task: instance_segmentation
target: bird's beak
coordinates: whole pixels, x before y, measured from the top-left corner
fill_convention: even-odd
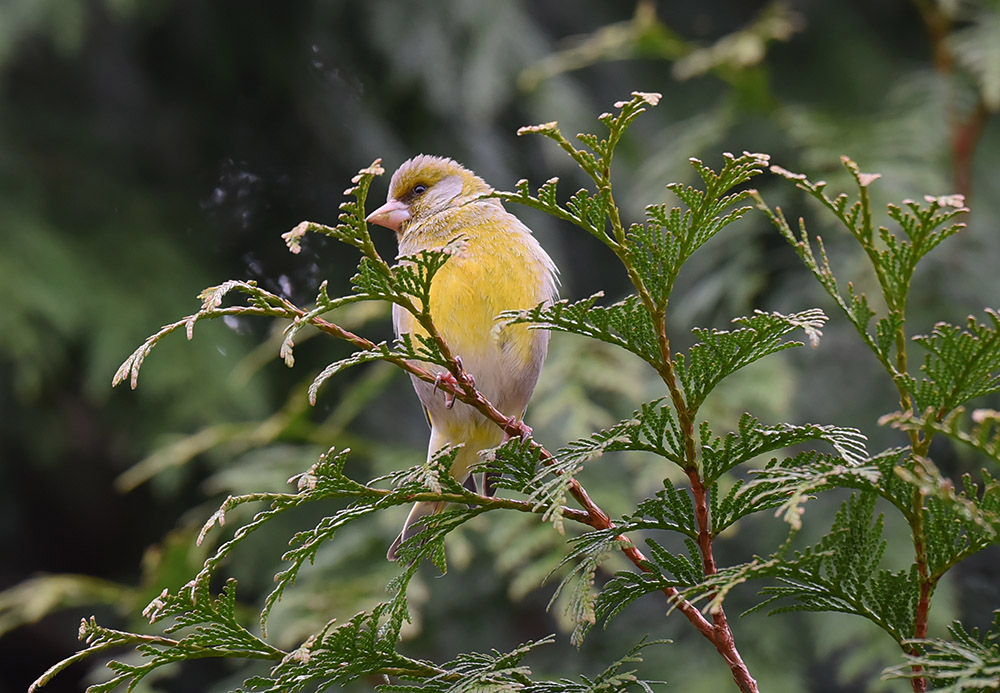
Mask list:
[[[411,218],[409,205],[399,200],[394,199],[387,202],[367,216],[365,221],[370,224],[376,224],[392,230],[399,234],[403,223]]]

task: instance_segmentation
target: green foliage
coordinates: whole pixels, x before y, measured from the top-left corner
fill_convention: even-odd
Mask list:
[[[887,310],[879,320],[864,294],[841,290],[821,241],[817,257],[803,223],[799,235],[745,183],[763,172],[770,158],[762,154],[725,155],[719,172],[691,158],[700,185],[667,185],[683,206],[649,205],[643,222],[625,224],[613,193],[611,170],[615,150],[632,122],[661,96],[637,92],[598,118],[607,134],[580,134],[573,146],[554,122],[519,130],[552,139],[593,182],[593,190],[581,190],[561,204],[553,178],[532,195],[526,181],[492,196],[536,208],[582,228],[605,244],[621,262],[635,292],[608,307],[595,304],[600,295],[498,315],[499,320],[580,335],[620,347],[650,365],[658,377],[659,397],[639,405],[630,417],[549,451],[533,439],[530,427],[505,417],[479,390],[436,327],[429,300],[433,279],[456,247],[404,257],[391,266],[377,253],[364,220],[367,194],[381,167],[377,161],[357,174],[336,227],[304,222],[284,236],[291,251],[298,252],[305,232],[320,232],[361,252],[350,295],[331,299],[324,283],[308,310],[251,282],[231,281],[204,291],[201,310],[156,332],[125,361],[114,378],[135,385],[144,360],[163,337],[183,327],[190,340],[196,321],[225,317],[260,316],[288,320],[278,353],[292,367],[294,342],[307,326],[346,342],[354,351],[321,370],[307,390],[313,404],[320,387],[348,367],[382,360],[442,389],[505,431],[507,441],[482,455],[478,468],[501,494],[472,492],[449,473],[459,448],[443,448],[421,464],[363,483],[346,475],[347,450],[329,452],[297,478],[298,492],[231,495],[205,525],[201,538],[237,506],[267,504],[210,555],[197,575],[179,590],[165,590],[144,612],[153,625],[173,618],[161,636],[112,631],[87,621],[82,634],[89,647],[50,670],[36,683],[41,686],[65,666],[114,646],[132,647],[142,663],[111,662],[112,679],[90,689],[98,692],[134,684],[163,665],[209,656],[269,660],[268,673],[249,677],[243,685],[253,691],[309,691],[377,676],[384,691],[613,691],[652,687],[623,666],[637,660],[645,641],[596,677],[536,682],[522,659],[547,638],[507,652],[460,653],[442,666],[403,654],[400,633],[412,617],[409,586],[425,561],[446,573],[445,537],[474,517],[492,511],[515,511],[565,531],[569,523],[583,525],[552,572],[562,578],[551,601],[563,605],[578,646],[599,620],[606,624],[642,596],[661,591],[670,614],[679,612],[721,654],[740,690],[757,691],[724,611],[733,589],[751,580],[768,580],[751,610],[837,612],[861,616],[889,635],[915,666],[948,649],[925,639],[931,600],[939,580],[957,563],[994,543],[1000,524],[1000,485],[987,473],[959,491],[947,485],[928,454],[934,434],[955,437],[996,459],[996,416],[985,414],[968,434],[958,422],[961,404],[1000,389],[1000,315],[989,310],[990,325],[970,319],[966,330],[940,322],[929,336],[908,338],[905,309],[918,262],[963,226],[953,219],[966,211],[959,196],[928,198],[887,209],[899,231],[873,225],[868,188],[878,177],[843,159],[859,198],[826,196],[826,185],[772,166],[832,213],[867,256]],[[777,352],[805,344],[788,338],[798,329],[815,348],[828,318],[818,308],[787,314],[760,311],[734,319],[733,330],[693,328],[696,341],[684,355],[673,349],[666,311],[682,267],[709,240],[753,209],[741,203],[752,197],[839,306],[897,387],[902,412],[884,419],[906,432],[910,446],[870,455],[862,431],[835,425],[765,422],[745,412],[732,431],[716,433],[702,406],[725,378]],[[448,504],[443,511],[422,518],[417,534],[399,546],[400,572],[387,585],[390,597],[339,625],[331,621],[288,652],[268,642],[267,618],[304,569],[355,522],[415,500]],[[212,591],[237,548],[274,518],[307,505],[322,509],[322,519],[292,537],[259,615],[260,637],[240,622],[232,577],[218,595]],[[616,520],[600,508],[581,483],[593,463],[623,451],[670,463],[684,483],[670,478]],[[787,522],[788,538],[768,555],[729,565],[716,552],[721,536],[748,515],[772,510]],[[326,319],[333,310],[361,301],[385,301],[413,316],[420,330],[377,344]],[[796,545],[808,503],[830,489],[850,489],[828,532],[813,546]],[[911,527],[914,560],[901,570],[885,568],[884,516],[875,510],[880,498]],[[912,340],[928,351],[920,384],[908,371],[907,347]],[[632,564],[605,580],[601,569],[614,557]],[[774,454],[748,480],[740,467]],[[683,551],[669,548],[664,532],[678,535]],[[229,294],[245,296],[245,304],[223,306]],[[821,442],[833,452],[800,448]],[[957,625],[954,640],[972,642]]]
[[[748,206],[734,207],[750,197],[751,190],[731,191],[763,172],[769,161],[768,155],[745,153],[738,157],[725,153],[722,167],[718,174],[694,157],[690,163],[704,183],[705,190],[673,182],[666,187],[685,204],[686,209],[663,204],[646,207],[647,221],[643,224],[632,224],[626,234],[626,256],[629,264],[641,278],[642,284],[649,290],[654,305],[665,310],[681,267],[691,255],[726,226],[741,218],[753,208]]]
[[[976,409],[971,413],[972,427],[966,431],[965,411],[964,407],[957,407],[940,421],[934,418],[925,419],[912,413],[897,412],[883,417],[881,423],[888,424],[905,431],[916,430],[934,431],[966,445],[996,462],[1000,462],[1000,413],[991,409]]]
[[[857,164],[845,156],[842,161],[858,188],[859,196],[853,203],[846,193],[832,198],[826,195],[826,182],[812,183],[803,174],[796,174],[772,165],[772,171],[795,182],[797,187],[811,195],[830,211],[859,244],[868,256],[889,313],[878,321],[874,338],[869,331],[869,322],[875,315],[865,296],[856,294],[850,285],[846,299],[840,291],[821,239],[817,239],[820,253],[817,260],[804,227],[798,239],[779,210],[772,212],[758,195],[758,207],[768,215],[826,291],[839,305],[865,342],[893,375],[902,377],[894,360],[904,348],[899,341],[905,322],[906,301],[917,264],[940,243],[965,227],[964,223],[951,223],[956,216],[967,212],[962,195],[925,198],[925,205],[907,199],[901,206],[889,205],[888,216],[898,224],[905,236],[900,236],[884,226],[874,227],[868,187],[881,176],[861,172]]]
[[[572,333],[585,336],[618,346],[636,355],[657,368],[660,362],[659,352],[655,330],[648,313],[637,296],[631,295],[621,301],[606,307],[595,305],[602,294],[596,294],[588,298],[575,302],[564,300],[549,304],[542,304],[525,311],[508,311],[500,316],[511,324],[523,323],[546,329]]]
[[[131,646],[147,661],[138,665],[113,660],[106,665],[115,674],[108,681],[88,687],[92,693],[109,693],[125,683],[130,691],[145,677],[160,667],[176,662],[213,657],[234,657],[272,660],[285,654],[255,636],[236,620],[236,580],[229,579],[218,596],[213,596],[207,584],[194,582],[175,594],[164,593],[147,607],[143,613],[153,621],[172,617],[173,623],[163,630],[167,635],[184,629],[185,635],[179,639],[121,632],[99,626],[93,618],[81,623],[80,638],[89,646],[76,655],[52,667],[35,682],[29,690],[36,690],[67,666],[84,658],[112,648]]]
[[[775,609],[772,613],[797,610],[818,611],[836,611],[863,616],[874,622],[899,641],[912,631],[919,586],[915,569],[892,572],[879,568],[886,544],[883,538],[883,517],[874,515],[876,494],[861,492],[843,503],[829,532],[816,546],[795,554],[781,564],[775,563],[772,568],[780,584],[762,589],[765,598],[753,610],[761,609],[781,599],[789,599],[794,603]]]
[[[819,345],[820,328],[826,321],[826,317],[820,310],[812,310],[788,316],[775,313],[768,314],[758,311],[752,316],[733,319],[741,327],[732,331],[722,331],[711,329],[695,328],[694,333],[701,341],[692,347],[686,359],[679,354],[676,358],[676,368],[684,388],[688,405],[693,410],[697,410],[711,391],[726,377],[764,357],[785,349],[804,345],[800,342],[783,342],[781,338],[796,329],[803,329],[813,346]]]
[[[918,675],[925,676],[935,684],[933,690],[948,693],[984,692],[997,690],[1000,677],[1000,612],[995,611],[991,628],[985,633],[981,634],[978,629],[967,630],[957,621],[947,628],[952,640],[934,639],[911,640],[908,644],[918,646],[924,651],[920,654],[907,656],[907,663],[892,667],[886,671],[885,678],[913,678]]]
[[[643,641],[593,679],[581,675],[579,681],[564,679],[549,681],[532,679],[530,669],[520,663],[527,654],[539,646],[551,643],[552,637],[524,644],[509,653],[492,652],[464,654],[442,666],[439,674],[415,686],[395,685],[381,685],[376,688],[380,691],[406,693],[425,691],[445,693],[472,693],[515,690],[530,693],[607,693],[630,690],[634,688],[652,693],[651,684],[663,682],[644,681],[638,678],[633,671],[621,671],[626,664],[642,661],[640,653],[643,648],[666,641],[649,642]]]
[[[828,610],[859,614],[892,635],[909,660],[908,673],[895,666],[888,673],[913,679],[914,690],[942,677],[923,675],[924,639],[913,635],[926,634],[933,595],[939,580],[959,562],[997,542],[997,483],[986,469],[979,484],[966,475],[962,491],[942,476],[928,455],[931,441],[939,432],[990,455],[996,444],[988,409],[979,415],[973,432],[962,431],[962,404],[997,391],[1000,366],[996,351],[999,322],[996,313],[988,308],[989,325],[970,318],[965,329],[939,321],[930,335],[909,336],[906,331],[907,301],[918,262],[942,242],[965,227],[953,219],[966,211],[962,196],[925,197],[924,204],[906,200],[902,206],[889,204],[888,215],[903,235],[882,226],[874,228],[868,187],[880,176],[862,173],[856,164],[844,156],[843,162],[860,193],[853,203],[845,193],[830,199],[825,186],[776,166],[771,168],[819,201],[853,237],[866,254],[887,310],[870,332],[869,324],[876,315],[866,296],[849,285],[847,297],[842,294],[821,239],[817,258],[802,221],[800,235],[794,235],[780,210],[772,211],[758,195],[758,205],[791,245],[826,292],[833,298],[897,386],[901,410],[880,420],[908,433],[909,448],[884,451],[859,467],[847,468],[818,457],[799,466],[771,465],[755,481],[766,497],[775,492],[789,495],[780,509],[795,529],[801,526],[802,504],[815,492],[836,486],[861,490],[844,504],[829,534],[815,546],[785,559],[780,552],[754,565],[750,573],[775,575],[780,584],[762,589],[766,598],[756,609],[784,598],[794,602],[777,610]],[[874,500],[881,495],[910,525],[914,560],[909,569],[895,572],[877,568],[884,550],[881,516],[874,518]],[[907,346],[912,340],[927,351],[920,382],[909,372]],[[739,580],[720,577],[715,588],[725,592]],[[978,687],[963,678],[955,690]],[[952,635],[959,639],[960,625]]]
[[[926,376],[915,390],[916,405],[919,411],[932,408],[940,419],[941,413],[953,411],[971,400],[1000,390],[1000,317],[994,310],[986,309],[990,324],[979,323],[974,317],[969,317],[966,329],[944,323],[937,323],[930,335],[917,337],[913,340],[929,352],[921,369]]]

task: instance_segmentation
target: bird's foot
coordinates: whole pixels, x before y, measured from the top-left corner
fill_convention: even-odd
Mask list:
[[[454,359],[459,371],[462,376],[463,381],[471,387],[475,388],[475,379],[473,375],[465,370],[461,356],[456,355]]]
[[[519,421],[516,417],[512,416],[507,419],[506,428],[515,428],[519,429],[519,436],[523,444],[525,442],[533,435],[533,429],[522,420]],[[504,437],[504,441],[508,440],[513,437],[505,429]]]
[[[442,372],[437,374],[435,378],[433,391],[436,392],[444,382],[456,389],[460,386],[454,376],[449,372]],[[455,394],[447,390],[443,390],[445,406],[448,410],[453,407],[455,400]]]

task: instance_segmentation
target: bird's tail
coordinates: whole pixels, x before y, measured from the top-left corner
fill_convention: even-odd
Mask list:
[[[414,504],[405,521],[401,532],[389,548],[386,556],[389,561],[394,561],[398,558],[397,553],[401,544],[415,535],[422,529],[422,518],[441,512],[447,504],[442,501],[419,501]]]

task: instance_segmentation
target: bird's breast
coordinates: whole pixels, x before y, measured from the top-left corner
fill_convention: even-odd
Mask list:
[[[443,229],[436,229],[432,242],[418,248],[401,247],[401,254],[408,254],[431,247],[442,247],[455,237],[462,236],[466,242],[447,261],[433,278],[430,295],[431,314],[438,329],[454,353],[462,357],[464,366],[476,379],[477,387],[507,415],[520,417],[535,384],[547,346],[548,333],[529,329],[524,325],[508,325],[496,319],[502,311],[530,308],[554,297],[554,283],[551,261],[528,231],[511,215],[492,204],[486,214],[461,222],[461,214]],[[421,331],[411,316],[397,309],[395,316],[396,333]],[[455,211],[468,211],[468,206]]]

